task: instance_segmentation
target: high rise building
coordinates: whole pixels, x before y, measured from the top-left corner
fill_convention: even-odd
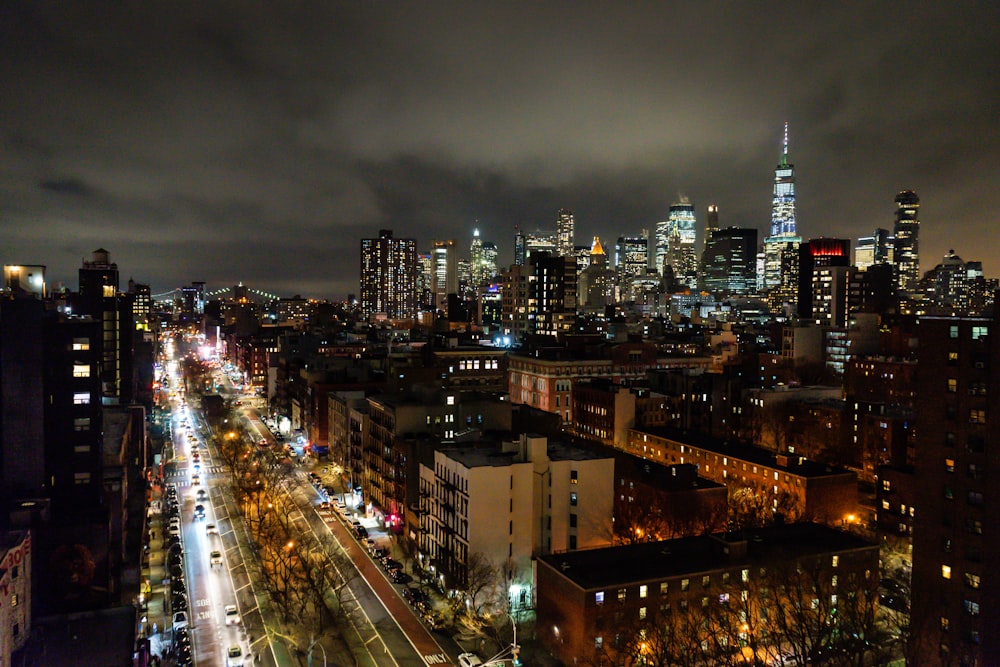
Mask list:
[[[694,206],[685,198],[681,198],[681,202],[671,205],[668,218],[669,229],[667,262],[672,268],[677,282],[688,287],[696,287],[697,273],[696,236],[697,232]]]
[[[765,241],[763,286],[765,291],[778,292],[770,297],[772,308],[781,303],[795,303],[798,286],[797,266],[798,262],[798,249],[801,239],[797,234],[795,207],[795,184],[794,165],[788,162],[788,123],[785,123],[782,155],[776,168],[774,178],[770,235]],[[788,275],[789,269],[797,275]]]
[[[714,204],[710,204],[707,208],[705,229],[705,233],[703,241],[703,251],[707,244],[709,239],[713,233],[719,229],[719,217],[718,206]]]
[[[495,243],[487,241],[483,243],[482,250],[482,271],[485,276],[485,280],[489,281],[499,275],[498,254],[498,249]]]
[[[575,256],[553,256],[548,253],[540,252],[530,256],[531,274],[528,285],[528,331],[532,333],[556,336],[570,330],[575,321],[577,305],[577,284],[578,276]]]
[[[574,250],[575,217],[572,211],[563,208],[558,211],[556,226],[557,242],[557,247],[556,251],[559,256],[564,256],[572,254]]]
[[[917,331],[919,372],[914,375],[916,444],[915,448],[915,488],[923,490],[913,520],[910,656],[918,657],[912,664],[971,665],[1000,665],[1000,608],[995,603],[1000,592],[1000,538],[996,518],[1000,509],[1000,499],[992,483],[1000,444],[1000,346],[996,318],[947,318],[922,316]]]
[[[634,277],[644,274],[648,265],[648,241],[645,232],[638,236],[632,237],[618,237],[615,249],[615,268],[620,295],[619,300],[632,300],[633,296],[629,292]]]
[[[45,265],[4,265],[4,287],[14,294],[24,293],[33,295],[41,300],[47,297],[47,285],[45,275],[46,269]]]
[[[671,231],[669,220],[662,220],[655,224],[653,236],[653,246],[654,250],[652,254],[653,263],[651,267],[662,274],[666,262],[668,257],[669,243],[669,239]]]
[[[524,248],[525,262],[530,262],[530,258],[531,254],[544,253],[561,256],[558,252],[558,236],[555,232],[535,230],[537,231],[524,235]],[[567,255],[573,255],[572,249]]]
[[[708,239],[702,260],[705,289],[720,298],[750,295],[756,290],[756,255],[758,232],[756,228],[746,228],[731,227],[714,231]]]
[[[130,402],[132,398],[132,333],[134,326],[131,321],[132,314],[131,299],[119,291],[119,274],[117,264],[110,262],[110,253],[102,248],[94,251],[90,261],[85,260],[79,271],[79,292],[74,301],[74,313],[88,315],[100,323],[102,334],[100,343],[102,399],[103,404],[114,405]]]
[[[432,250],[433,272],[433,293],[435,310],[448,313],[448,294],[458,294],[458,260],[456,244],[454,240],[434,240]]]
[[[515,227],[514,252],[514,264],[518,266],[524,266],[526,263],[527,252],[526,243],[526,238],[517,224]]]
[[[797,236],[795,205],[795,184],[794,165],[788,162],[788,123],[786,122],[784,128],[783,151],[781,158],[775,170],[772,207],[772,214],[770,236]]]
[[[892,264],[893,237],[888,230],[881,228],[876,228],[871,236],[859,238],[855,251],[855,260],[854,265],[861,269],[865,269],[874,264]]]
[[[914,191],[906,190],[897,194],[895,201],[897,205],[894,228],[894,259],[897,288],[901,297],[912,297],[916,292],[920,277],[919,270],[919,197]]]
[[[799,282],[797,302],[799,316],[806,320],[814,319],[820,324],[827,324],[835,326],[846,326],[846,307],[847,279],[846,272],[834,272],[826,271],[819,275],[817,270],[832,267],[847,268],[850,264],[850,239],[819,238],[811,239],[799,247]],[[831,311],[836,321],[830,321]]]
[[[603,315],[605,307],[613,303],[614,297],[615,271],[608,266],[607,258],[599,238],[595,236],[591,250],[591,259],[588,267],[580,273],[578,287],[582,309],[589,309]]]
[[[483,246],[477,227],[474,232],[470,248],[470,264],[471,282],[475,288],[489,277],[484,275],[483,264]]]
[[[361,311],[366,318],[382,313],[389,319],[410,319],[417,316],[417,284],[418,264],[415,238],[394,239],[392,230],[382,229],[378,238],[362,239],[360,249],[361,258],[360,279]]]

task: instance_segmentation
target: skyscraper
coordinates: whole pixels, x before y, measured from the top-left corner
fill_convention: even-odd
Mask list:
[[[714,231],[709,238],[702,259],[705,289],[720,298],[749,295],[756,289],[756,253],[758,234],[757,228],[744,228],[730,227],[725,229]]]
[[[919,226],[919,197],[914,191],[906,190],[897,194],[895,201],[897,205],[894,228],[894,258],[897,289],[900,295],[906,297],[912,296],[916,293],[919,279],[919,244],[918,240]]]
[[[794,165],[788,162],[788,122],[784,129],[783,152],[775,171],[772,204],[772,213],[770,235],[764,242],[764,270],[763,283],[765,291],[772,292],[769,300],[773,309],[783,303],[795,304],[798,287],[798,248],[802,240],[797,234],[795,207],[795,184]]]
[[[556,228],[557,238],[557,246],[556,251],[559,256],[565,256],[573,254],[574,250],[575,218],[573,212],[568,209],[563,208],[558,211]]]
[[[628,294],[634,277],[642,274],[646,271],[648,264],[648,242],[645,232],[639,236],[631,237],[619,237],[616,244],[615,265],[619,290],[621,295],[621,300],[629,300],[633,297]]]
[[[483,273],[483,246],[477,227],[474,232],[470,248],[470,269],[472,286],[476,287],[487,278]]]
[[[499,275],[498,266],[498,249],[495,243],[487,241],[482,244],[482,254],[483,272],[487,281],[491,280]]]
[[[865,269],[875,264],[887,264],[892,262],[893,255],[892,250],[893,239],[888,230],[881,228],[876,228],[871,236],[859,238],[857,244],[855,252],[855,266],[861,269]]]
[[[447,314],[448,306],[448,294],[458,294],[458,261],[456,244],[454,240],[434,240],[432,250],[433,272],[433,292],[435,309]]]
[[[709,240],[713,232],[719,229],[719,218],[718,207],[714,204],[710,204],[707,208],[705,228],[705,234],[703,240],[703,252],[707,245]]]
[[[695,246],[697,233],[694,207],[686,197],[682,197],[680,202],[671,205],[668,218],[669,230],[667,263],[672,267],[676,280],[681,284],[691,287],[696,287],[697,271],[697,259]]]
[[[134,326],[131,320],[132,312],[130,299],[119,291],[119,274],[117,264],[110,262],[110,252],[102,248],[92,252],[92,259],[84,262],[79,271],[79,294],[74,305],[74,313],[87,314],[102,324],[100,377],[104,404],[115,404],[132,401],[132,333]]]
[[[797,236],[795,209],[795,184],[794,165],[788,162],[788,123],[786,122],[784,128],[783,153],[775,171],[773,194],[771,229],[770,236]]]
[[[799,246],[799,288],[797,300],[798,313],[801,318],[816,320],[818,324],[827,324],[837,326],[846,326],[846,299],[847,291],[846,272],[826,271],[820,273],[819,269],[837,267],[846,269],[850,264],[850,239],[823,238],[811,239]]]
[[[391,319],[410,319],[417,315],[417,255],[415,239],[394,239],[392,230],[384,229],[379,231],[379,238],[361,240],[360,292],[362,313],[367,317],[380,313]]]
[[[524,266],[526,263],[527,254],[526,243],[526,239],[519,226],[515,225],[514,254],[514,264],[518,266]]]

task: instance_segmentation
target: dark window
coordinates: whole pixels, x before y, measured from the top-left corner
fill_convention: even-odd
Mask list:
[[[577,526],[577,515],[571,513],[569,516],[569,524],[571,528],[576,528]]]

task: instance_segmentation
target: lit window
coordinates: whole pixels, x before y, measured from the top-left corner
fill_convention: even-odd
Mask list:
[[[627,595],[627,591],[624,587],[617,590],[617,598],[619,602],[625,602]]]
[[[957,379],[953,378],[947,378],[947,390],[949,393],[953,393],[957,392]]]
[[[86,431],[90,430],[90,418],[74,418],[74,431]]]
[[[966,585],[971,588],[976,589],[980,588],[981,582],[981,576],[970,573],[965,573],[965,579]]]
[[[641,620],[645,620],[647,615],[647,607],[640,607],[639,612],[639,619]]]
[[[448,396],[447,397],[447,405],[454,405],[455,403],[455,397],[454,395],[450,395]]]
[[[834,555],[832,558],[832,567],[836,567],[835,568],[839,566],[839,555]]]
[[[90,349],[89,338],[73,338],[72,349],[74,351],[87,351]]]
[[[648,593],[648,589],[647,585],[640,585],[639,592],[639,597],[642,598],[646,598]]]
[[[90,369],[89,365],[85,364],[74,364],[73,369],[73,377],[85,378],[90,376]]]
[[[951,579],[951,567],[947,565],[942,565],[941,567],[942,577],[945,579]]]
[[[690,580],[688,579],[682,579],[681,582],[681,591],[687,591],[689,590]]]
[[[596,604],[600,605],[604,603],[604,598],[605,594],[604,591],[599,591],[595,593],[595,600]]]
[[[73,395],[73,403],[77,405],[86,405],[90,403],[90,392],[75,392]]]

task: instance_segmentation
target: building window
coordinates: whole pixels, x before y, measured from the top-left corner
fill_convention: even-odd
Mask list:
[[[603,637],[601,636],[596,636],[594,641],[595,649],[600,650],[603,648]]]
[[[90,418],[74,418],[74,431],[86,431],[90,430]]]
[[[595,592],[595,603],[598,605],[603,605],[605,595],[604,591]]]
[[[982,337],[987,336],[989,332],[988,326],[972,326],[971,336],[972,340],[977,340]]]
[[[573,484],[577,484],[578,482],[578,471],[574,470],[570,470],[570,483]]]
[[[578,502],[578,497],[576,492],[571,492],[570,495],[570,505],[573,506],[577,506]]]
[[[979,589],[981,584],[981,580],[980,576],[970,573],[965,573],[965,582],[967,586],[973,589]]]
[[[577,536],[575,535],[570,535],[569,538],[569,550],[573,550],[577,549]]]
[[[642,598],[646,598],[648,594],[648,586],[646,585],[640,585],[639,590],[639,597]]]
[[[639,620],[645,620],[647,616],[647,607],[644,606],[639,608]]]
[[[942,616],[940,619],[940,626],[941,630],[947,632],[950,627],[950,620],[946,617]]]
[[[950,580],[951,578],[951,567],[947,565],[942,565],[941,568],[942,578]]]
[[[951,325],[949,328],[949,337],[952,339],[957,339],[959,336],[959,327],[956,325]]]
[[[455,404],[455,396],[453,395],[449,395],[446,400],[446,404],[450,406]]]
[[[945,466],[946,472],[950,473],[954,473],[955,464],[954,459],[945,459]]]
[[[832,555],[831,563],[832,567],[837,568],[839,565],[839,555],[834,555],[833,557]]]
[[[569,515],[569,525],[572,529],[577,527],[577,516],[574,512]]]
[[[89,351],[90,347],[89,340],[88,338],[74,338],[72,344],[72,351]]]
[[[11,607],[17,607],[19,603],[19,598],[17,594],[13,593],[11,596]]]
[[[617,599],[619,603],[625,603],[627,596],[627,588],[619,588],[617,592]]]
[[[969,600],[963,600],[963,607],[966,613],[972,616],[978,616],[980,613],[980,604],[976,602]]]
[[[90,377],[90,366],[86,364],[73,364],[73,377],[82,378]]]
[[[681,580],[681,591],[685,592],[689,590],[690,580],[686,578]]]
[[[981,424],[986,424],[986,409],[970,409],[970,423]]]
[[[669,590],[669,586],[668,582],[661,582],[660,585],[660,596],[667,595]]]
[[[947,393],[953,393],[957,392],[957,379],[953,378],[947,378]]]
[[[74,483],[77,485],[82,485],[89,484],[91,476],[89,472],[84,472],[80,473],[74,473]]]
[[[711,582],[710,577],[709,575],[704,575],[702,578],[701,583],[704,589],[709,587]]]
[[[73,403],[76,405],[86,405],[90,404],[90,392],[75,392],[73,395]]]
[[[975,505],[980,506],[984,504],[984,498],[982,492],[970,491],[967,495],[967,502],[971,505]]]

